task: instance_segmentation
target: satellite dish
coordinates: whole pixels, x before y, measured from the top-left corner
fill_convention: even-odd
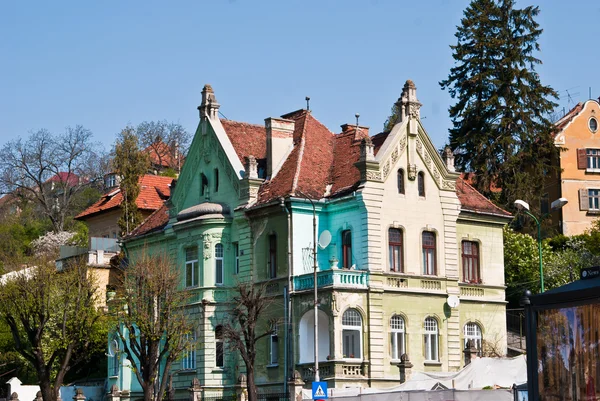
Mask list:
[[[321,249],[325,249],[330,243],[332,238],[331,234],[328,230],[324,230],[320,235],[319,237],[318,244]]]
[[[455,308],[459,306],[460,302],[459,298],[455,295],[449,295],[447,299],[447,303],[451,308]]]

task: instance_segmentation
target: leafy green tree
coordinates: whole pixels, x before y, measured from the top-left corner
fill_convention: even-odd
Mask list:
[[[116,334],[123,345],[125,353],[142,388],[145,401],[163,401],[170,379],[169,372],[174,361],[180,358],[185,350],[197,346],[193,339],[194,325],[189,313],[185,308],[190,293],[179,289],[181,278],[177,270],[164,255],[152,256],[144,252],[136,256],[134,260],[124,271],[122,294],[110,308],[116,312]]]
[[[494,186],[501,188],[500,203],[509,208],[515,199],[526,199],[533,205],[537,206],[545,175],[555,170],[551,163],[557,151],[553,144],[553,124],[547,117],[557,105],[551,100],[557,98],[557,94],[551,87],[542,85],[534,68],[542,61],[534,56],[539,50],[538,40],[542,32],[535,18],[539,13],[539,7],[515,8],[515,0],[473,0],[467,8],[456,33],[457,44],[452,47],[455,64],[446,80],[440,82],[442,89],[447,89],[456,103],[448,109],[454,126],[450,130],[449,142],[456,156],[457,169],[474,172],[476,189],[490,198]]]
[[[96,292],[93,276],[88,273],[87,268],[83,263],[73,264],[61,272],[57,272],[53,262],[46,259],[38,259],[27,269],[0,284],[0,317],[10,330],[14,344],[14,349],[35,371],[44,401],[56,401],[59,395],[59,391],[66,375],[74,366],[87,360],[92,353],[100,348],[104,349],[105,341],[97,342],[92,341],[99,337],[92,334],[101,329],[100,315],[95,306]]]
[[[147,154],[141,151],[138,138],[133,127],[126,127],[119,135],[115,144],[113,166],[115,171],[120,177],[120,190],[123,195],[123,202],[121,203],[122,215],[118,222],[123,237],[141,223],[142,219],[142,213],[137,209],[136,200],[141,190],[139,182],[140,178],[146,173],[149,167],[149,159]]]

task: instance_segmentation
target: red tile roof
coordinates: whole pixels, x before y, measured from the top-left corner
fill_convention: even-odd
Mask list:
[[[169,219],[168,210],[167,206],[163,202],[163,205],[149,216],[126,237],[129,238],[135,237],[151,233],[160,230],[165,227]]]
[[[47,181],[46,179],[46,183],[52,182],[52,183],[56,182],[65,183],[72,186],[79,185],[80,181],[79,177],[75,174],[71,172],[60,172],[50,177]]]
[[[456,182],[456,192],[461,205],[461,210],[478,213],[495,215],[509,218],[513,216],[510,213],[499,207],[494,204],[480,193],[466,181],[459,177]]]
[[[171,177],[167,177],[152,175],[145,175],[139,179],[141,187],[140,194],[136,200],[136,204],[139,209],[153,211],[159,209],[170,195],[170,185],[173,179]],[[118,189],[110,192],[102,196],[101,199],[75,217],[75,219],[84,220],[89,217],[105,211],[111,210],[119,207],[124,198]]]
[[[262,159],[266,158],[266,131],[264,126],[221,119],[221,122],[243,166],[246,166],[246,160],[248,156],[253,156],[257,159]]]
[[[559,132],[578,115],[583,109],[584,103],[580,102],[575,106],[575,107],[568,112],[561,118],[554,124]]]

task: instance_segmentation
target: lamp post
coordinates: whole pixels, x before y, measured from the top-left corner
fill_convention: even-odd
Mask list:
[[[542,249],[541,226],[540,219],[536,218],[530,211],[529,203],[519,199],[514,202],[515,207],[529,216],[534,220],[537,226],[537,237],[539,257],[540,285],[541,294],[545,291],[544,282],[543,262]],[[566,198],[560,198],[552,202],[551,207],[551,211],[557,210],[561,208],[569,202]]]
[[[317,245],[316,240],[317,236],[317,232],[316,209],[313,200],[299,191],[295,191],[310,202],[313,210],[313,253],[314,289],[314,367],[315,374],[314,381],[319,382],[320,380],[318,354],[318,302],[317,279]]]

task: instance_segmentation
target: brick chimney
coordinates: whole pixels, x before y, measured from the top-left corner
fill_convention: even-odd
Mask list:
[[[293,120],[272,117],[265,119],[265,124],[267,143],[267,178],[273,178],[277,172],[283,160],[289,153],[293,147],[293,135],[295,124]]]

